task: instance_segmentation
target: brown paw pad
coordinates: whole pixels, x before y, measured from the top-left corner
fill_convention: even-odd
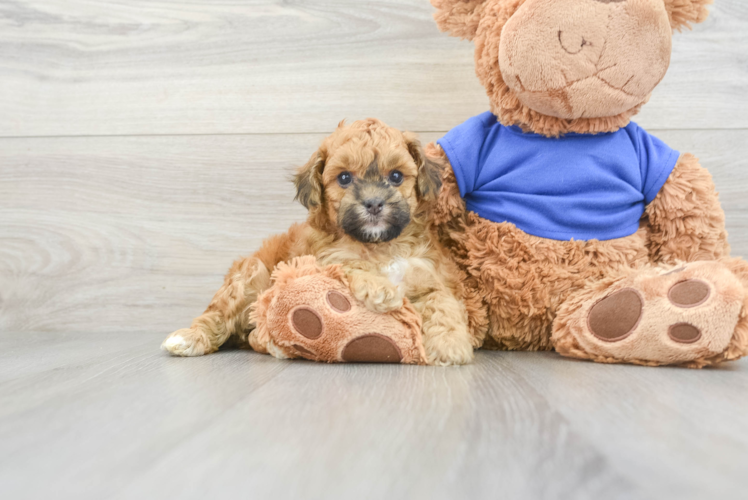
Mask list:
[[[696,327],[687,323],[678,323],[670,327],[668,333],[671,339],[676,342],[686,344],[696,343],[701,337],[701,331]]]
[[[345,313],[351,310],[351,304],[349,300],[341,293],[333,290],[328,292],[326,296],[327,302],[330,307],[335,311],[339,313]]]
[[[599,339],[608,342],[615,342],[625,339],[634,331],[642,316],[643,302],[638,292],[629,288],[614,293],[596,303],[590,311],[588,318],[588,328]]]
[[[342,359],[347,362],[393,363],[400,363],[402,360],[402,354],[396,344],[390,339],[378,334],[368,334],[352,340],[344,347],[342,354]]]
[[[291,322],[295,330],[301,335],[309,339],[316,339],[320,337],[324,330],[324,323],[318,313],[309,307],[300,307],[293,311],[291,318]]]
[[[669,300],[675,305],[682,308],[691,308],[696,307],[706,302],[710,295],[710,287],[706,282],[695,279],[691,279],[677,283],[669,289],[668,296]]]

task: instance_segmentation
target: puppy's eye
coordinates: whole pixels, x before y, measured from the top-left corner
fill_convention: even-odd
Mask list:
[[[337,180],[339,185],[343,187],[345,187],[351,184],[353,180],[353,175],[349,172],[343,172],[338,175]]]
[[[403,182],[404,176],[400,171],[396,170],[395,170],[390,173],[388,178],[390,183],[393,185],[397,186],[401,184]]]

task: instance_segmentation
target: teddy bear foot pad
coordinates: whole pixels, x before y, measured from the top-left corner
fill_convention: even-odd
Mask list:
[[[297,306],[290,315],[288,329],[300,335],[306,339],[312,341],[320,339],[325,333],[325,322],[323,315],[331,313],[345,315],[352,309],[350,301],[343,293],[331,289],[326,295],[328,308],[322,308],[322,313],[306,305]],[[353,338],[346,343],[339,356],[339,361],[352,362],[399,363],[404,359],[401,350],[391,338],[377,333],[369,333]],[[292,344],[293,348],[304,356],[314,359],[317,355],[302,345],[303,340],[299,339],[299,343]]]
[[[719,354],[727,348],[740,315],[744,294],[742,284],[723,264],[716,262],[701,262],[690,264],[668,272],[662,272],[653,269],[642,271],[618,282],[590,300],[575,313],[568,324],[579,348],[593,358],[608,361],[640,362],[647,364],[679,364]]]
[[[331,362],[351,362],[424,364],[425,360],[418,317],[410,304],[406,303],[402,310],[387,314],[376,313],[369,310],[352,296],[347,286],[334,272],[328,273],[310,262],[302,261],[280,270],[286,275],[269,290],[271,296],[264,317],[270,340],[267,350],[276,357],[303,358],[314,361]],[[298,270],[300,275],[288,279],[288,275]]]

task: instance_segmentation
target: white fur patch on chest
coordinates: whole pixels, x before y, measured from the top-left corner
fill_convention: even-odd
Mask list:
[[[400,257],[398,257],[392,261],[382,269],[394,286],[397,286],[403,283],[406,274],[410,266],[408,260]]]

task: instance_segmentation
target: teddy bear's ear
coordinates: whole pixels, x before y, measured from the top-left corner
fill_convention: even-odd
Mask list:
[[[434,14],[434,18],[440,30],[446,32],[454,36],[470,40],[474,38],[486,4],[488,0],[431,0],[431,4],[438,10]]]
[[[674,30],[681,30],[683,27],[690,28],[692,23],[699,23],[705,21],[708,15],[708,11],[707,6],[713,3],[713,0],[664,0],[665,6],[669,16],[671,25]]]

